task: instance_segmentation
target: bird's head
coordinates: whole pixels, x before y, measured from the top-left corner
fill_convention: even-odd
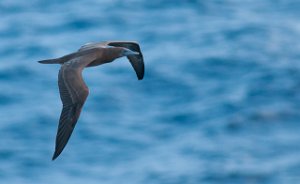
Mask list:
[[[107,46],[104,53],[104,57],[105,57],[110,61],[114,60],[114,59],[126,56],[126,57],[129,56],[139,55],[139,52],[136,52],[126,48],[122,47]]]
[[[142,53],[134,51],[124,47],[118,47],[108,46],[103,54],[103,58],[105,58],[105,63],[111,62],[117,58],[123,57],[126,56],[133,67],[136,73],[139,80],[143,79],[144,73],[144,65]]]

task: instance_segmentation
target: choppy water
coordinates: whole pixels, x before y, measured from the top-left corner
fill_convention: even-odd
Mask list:
[[[141,1],[129,0],[125,1],[113,0],[100,1],[94,0],[81,1],[1,0],[0,5],[0,145],[0,183],[59,183],[153,184],[246,183],[269,183],[276,184],[300,182],[300,41],[300,2],[291,0],[233,0],[223,1],[177,0],[167,1],[157,0]],[[138,81],[130,65],[124,58],[111,64],[85,70],[84,77],[90,89],[90,95],[70,141],[63,153],[56,161],[51,162],[58,119],[61,107],[57,84],[58,65],[38,65],[37,60],[61,56],[76,50],[84,43],[104,40],[138,40],[144,53],[146,68],[146,74],[143,81]]]

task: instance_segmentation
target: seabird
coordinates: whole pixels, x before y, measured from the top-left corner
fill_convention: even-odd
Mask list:
[[[82,70],[86,67],[92,67],[111,62],[116,59],[121,57],[126,56],[134,69],[139,80],[143,79],[144,73],[144,63],[142,54],[138,43],[130,41],[104,41],[106,42],[93,43],[89,43],[82,46],[78,51],[59,58],[43,60],[37,62],[44,64],[61,64],[58,76],[58,84],[61,100],[63,105],[59,121],[56,139],[55,151],[53,155],[52,160],[56,159],[60,155],[67,143],[72,133],[80,115],[83,106],[89,93],[89,90],[82,77]]]

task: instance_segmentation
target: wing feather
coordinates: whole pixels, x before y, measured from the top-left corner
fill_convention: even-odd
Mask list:
[[[52,160],[56,159],[60,154],[63,150],[67,143],[73,131],[81,112],[81,110],[89,93],[88,88],[84,82],[82,77],[80,68],[74,69],[71,64],[67,63],[63,64],[59,72],[58,79],[58,83],[60,94],[61,99],[63,106],[60,117],[57,134],[56,139],[56,143],[55,150]]]

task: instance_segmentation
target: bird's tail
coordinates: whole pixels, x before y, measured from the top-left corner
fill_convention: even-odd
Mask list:
[[[38,61],[39,63],[44,64],[62,64],[74,58],[75,56],[76,58],[77,53],[70,53],[72,54],[65,55],[65,56],[53,59],[50,59]]]
[[[61,64],[60,59],[48,59],[46,60],[42,60],[38,61],[39,63],[44,64],[60,64],[60,62]]]

